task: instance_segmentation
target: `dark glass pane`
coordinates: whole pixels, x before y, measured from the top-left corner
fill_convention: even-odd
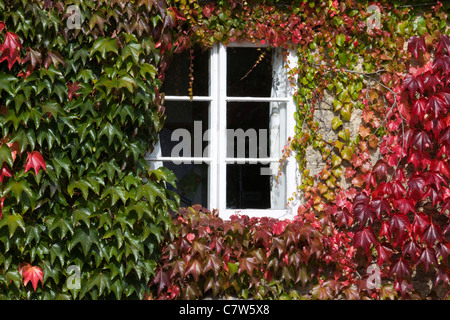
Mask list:
[[[271,97],[272,77],[272,70],[271,53],[270,49],[264,48],[237,48],[229,47],[227,50],[227,96],[252,97]],[[260,57],[264,52],[264,56]]]
[[[263,168],[268,168],[270,165],[254,164],[227,164],[227,208],[232,209],[271,209],[271,203],[270,195],[272,175],[263,174],[266,172],[260,170]]]
[[[227,157],[254,157],[265,158],[270,156],[269,151],[270,146],[269,135],[269,103],[244,102],[244,103],[236,102],[238,103],[228,103],[227,108]]]
[[[189,50],[186,50],[180,54],[173,55],[173,60],[169,65],[161,91],[168,95],[184,96],[189,95],[189,83],[191,59]],[[194,76],[193,89],[193,94],[197,96],[209,96],[209,63],[210,51],[203,51],[198,48],[194,50],[193,59]]]
[[[169,185],[168,184],[168,189],[176,191],[180,197],[180,205],[184,207],[193,205],[194,204],[200,204],[206,208],[208,205],[208,164],[178,164],[178,165],[171,161],[164,161],[162,165],[172,171],[173,171],[177,178],[176,184],[177,188],[176,189]]]
[[[209,127],[209,102],[185,102],[171,101],[165,103],[165,108],[166,118],[164,127],[160,134],[161,148],[163,157],[178,157],[182,156],[197,157],[201,157],[208,144],[207,138],[204,136],[205,132]]]

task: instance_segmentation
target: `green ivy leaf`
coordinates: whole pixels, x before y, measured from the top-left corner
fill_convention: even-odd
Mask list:
[[[331,159],[331,163],[333,168],[338,166],[340,165],[342,161],[341,157],[337,156],[338,155],[333,154]]]
[[[342,46],[344,45],[346,41],[345,40],[345,34],[338,34],[340,35],[336,36],[336,43],[338,46]]]
[[[26,230],[25,224],[21,215],[17,214],[4,214],[2,218],[1,220],[0,218],[0,230],[5,224],[8,228],[9,232],[9,238],[11,238],[15,233],[17,228],[19,227],[23,230],[24,234]]]
[[[13,161],[12,154],[11,150],[5,142],[0,148],[0,167],[6,162],[9,166],[11,169],[13,166]]]
[[[10,96],[14,96],[14,94],[13,85],[19,80],[16,78],[15,77],[3,72],[0,72],[0,93],[1,95],[2,91],[6,91]]]
[[[91,49],[90,50],[90,56],[92,57],[96,52],[100,53],[102,58],[106,60],[106,55],[108,52],[112,52],[118,54],[117,42],[116,39],[102,38],[98,38],[94,43]]]
[[[343,123],[340,119],[341,118],[336,117],[334,118],[333,118],[332,122],[332,126],[333,130],[335,130],[339,128]]]
[[[351,161],[353,155],[353,151],[351,147],[345,147],[341,152],[341,157],[346,160],[349,161]]]

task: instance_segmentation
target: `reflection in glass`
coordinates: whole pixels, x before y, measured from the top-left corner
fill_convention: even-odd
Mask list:
[[[174,190],[180,197],[180,205],[183,207],[190,206],[194,204],[200,204],[206,208],[208,205],[208,164],[181,164],[177,165],[170,161],[164,161],[163,166],[174,172],[174,173],[177,178],[176,184],[177,188],[173,188],[171,185],[167,184],[168,190]]]
[[[167,101],[165,104],[165,112],[167,116],[164,127],[160,134],[160,138],[162,149],[162,156],[165,157],[200,157],[205,156],[202,151],[206,150],[208,143],[205,133],[209,126],[209,102],[199,102]]]
[[[269,165],[255,164],[227,164],[227,202],[227,209],[271,209],[271,185],[272,175],[262,174],[261,168],[267,168],[268,170]]]
[[[189,86],[191,58],[190,50],[186,50],[181,53],[173,56],[173,60],[170,64],[167,71],[161,91],[165,93],[165,95],[188,96],[189,94]],[[209,50],[205,51],[197,47],[194,51],[192,60],[194,69],[193,94],[197,96],[208,96],[209,92],[209,58],[210,54]]]
[[[241,158],[243,157],[258,158],[265,158],[269,157],[270,140],[269,121],[269,103],[262,103],[246,102],[244,103],[228,103],[227,110],[227,157]]]
[[[270,97],[272,85],[272,51],[268,48],[248,48],[242,47],[238,48],[230,47],[227,50],[227,95],[231,97]]]

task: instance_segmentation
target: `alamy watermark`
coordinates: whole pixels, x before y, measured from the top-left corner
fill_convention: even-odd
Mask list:
[[[227,161],[228,165],[233,163],[242,164],[246,163],[253,164],[259,163],[263,165],[270,164],[270,161],[260,159],[269,158],[268,151],[268,146],[269,134],[268,129],[257,129],[250,128],[246,130],[240,128],[235,129],[227,129],[226,132],[227,157],[232,158],[236,158],[239,160],[231,161]],[[192,140],[194,152],[193,156],[197,158],[208,157],[210,152],[209,144],[203,149],[203,142],[210,142],[211,138],[211,129],[208,129],[203,132],[202,121],[194,121],[193,138],[190,131],[183,128],[179,128],[173,131],[171,135],[171,142],[180,141],[171,149],[171,158],[191,157],[192,153]],[[174,159],[173,163],[177,165],[182,164],[202,164],[201,160],[194,160],[186,159],[180,160]],[[275,175],[277,171],[270,168],[264,167],[260,171],[261,175]],[[244,158],[253,159],[248,160]]]
[[[381,8],[376,5],[371,5],[367,8],[367,12],[372,15],[370,15],[367,19],[366,23],[368,31],[374,29],[381,29]]]
[[[74,29],[81,29],[81,13],[80,8],[76,5],[71,5],[67,7],[66,12],[69,15],[66,24],[67,28],[71,30]]]
[[[379,266],[375,263],[374,263],[367,268],[366,273],[369,274],[369,275],[366,281],[366,286],[369,290],[382,288],[381,287],[381,270]]]
[[[67,279],[66,284],[68,289],[73,290],[77,289],[77,290],[81,289],[81,273],[79,267],[75,265],[70,265],[67,269],[67,274],[71,274],[70,275]]]

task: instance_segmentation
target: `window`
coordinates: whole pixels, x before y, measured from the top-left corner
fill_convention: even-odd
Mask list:
[[[167,116],[164,129],[160,134],[160,141],[148,159],[154,168],[165,166],[174,172],[178,179],[177,190],[183,206],[199,203],[210,209],[218,209],[221,217],[226,218],[235,213],[253,216],[283,218],[291,217],[292,213],[286,205],[286,201],[296,189],[295,159],[289,159],[282,167],[282,174],[277,178],[282,150],[289,136],[293,136],[295,123],[293,117],[294,111],[291,88],[287,79],[285,63],[281,49],[241,44],[217,45],[205,52],[198,49],[175,56],[166,76],[162,90],[165,94],[165,110]],[[190,54],[194,54],[193,86],[193,98],[189,96]],[[288,63],[295,61],[290,55]]]

